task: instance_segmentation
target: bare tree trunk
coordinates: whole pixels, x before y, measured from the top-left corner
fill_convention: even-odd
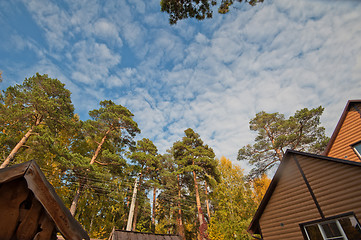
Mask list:
[[[15,156],[15,155],[18,151],[25,143],[28,139],[32,133],[33,131],[33,127],[31,127],[28,131],[23,137],[12,150],[9,155],[2,164],[1,163],[0,169],[5,168]]]
[[[206,205],[208,218],[209,222],[211,217],[210,212],[209,204],[208,193],[208,188],[206,180],[205,182],[205,187],[206,201]]]
[[[201,209],[201,205],[199,193],[197,180],[195,171],[193,171],[194,185],[195,186],[196,200],[198,213],[199,225],[199,229],[201,240],[208,240],[207,228],[207,224],[204,218],[203,213]]]
[[[178,233],[182,239],[182,240],[186,240],[185,236],[185,232],[184,227],[182,220],[181,200],[181,190],[180,179],[179,175],[177,175],[178,187],[178,216],[177,221],[178,229]]]
[[[135,208],[134,212],[134,216],[133,221],[132,231],[135,231],[136,229],[137,220],[138,210],[138,202],[140,201],[136,200]],[[139,178],[138,192],[140,193],[141,190],[142,176],[141,174]]]
[[[0,169],[5,168],[15,156],[18,151],[26,142],[31,135],[33,131],[35,126],[37,126],[41,123],[42,119],[41,115],[38,115],[36,119],[35,125],[31,126],[31,127],[23,137],[12,150],[9,155],[2,164],[1,163]]]
[[[78,188],[74,197],[70,208],[70,213],[71,211],[72,216],[74,216],[77,208],[77,206],[80,196],[84,189],[84,183],[81,181],[80,180]]]
[[[90,162],[90,164],[92,164],[96,161],[95,160],[97,157],[106,139],[108,134],[110,133],[110,128],[105,134],[102,139],[100,143],[99,143],[97,148]]]
[[[81,194],[82,194],[84,187],[84,182],[83,184],[81,180],[79,183],[79,186],[77,190],[71,205],[70,210],[71,214],[74,216],[76,211],[77,205]],[[95,160],[97,157],[106,139],[108,134],[109,134],[110,130],[110,128],[105,134],[100,143],[99,143],[97,148],[90,162],[90,165],[94,164]]]
[[[264,127],[262,128],[266,131],[267,135],[271,141],[273,147],[274,145],[275,147],[275,142],[273,137],[272,137],[268,128]],[[276,148],[277,149],[274,149],[276,153],[279,160],[280,161],[282,161],[283,157],[284,154],[282,153],[280,149]]]
[[[156,199],[156,193],[157,189],[155,186],[153,189],[153,199],[152,214],[152,232],[155,233],[155,211],[156,207],[155,209]]]

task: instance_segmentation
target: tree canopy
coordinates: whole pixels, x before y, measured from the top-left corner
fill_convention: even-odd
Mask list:
[[[219,13],[224,14],[229,12],[229,8],[236,2],[241,3],[243,0],[219,0],[221,1],[213,0],[161,0],[160,3],[162,12],[167,12],[169,15],[169,20],[170,24],[176,24],[178,20],[189,18],[194,18],[198,20],[202,20],[206,18],[213,18],[213,8],[217,5],[219,5],[218,10]],[[244,0],[246,2],[253,6],[259,2],[263,2],[263,0]]]
[[[239,150],[237,160],[245,160],[254,167],[250,173],[250,177],[256,177],[261,175],[274,167],[281,161],[286,150],[290,149],[309,152],[312,153],[321,153],[324,149],[328,142],[329,138],[325,136],[325,131],[324,127],[320,126],[320,118],[324,109],[320,106],[309,110],[306,108],[299,110],[292,116],[290,116],[287,120],[284,115],[277,112],[273,113],[259,112],[250,122],[250,130],[257,132],[254,145],[248,144]]]
[[[21,83],[7,88],[0,96],[0,153],[3,165],[10,155],[11,163],[18,163],[35,159],[44,173],[66,205],[89,233],[92,238],[107,238],[114,227],[118,229],[124,229],[127,223],[135,178],[139,178],[139,190],[136,200],[138,208],[133,227],[136,231],[177,234],[183,239],[250,239],[246,230],[250,220],[267,189],[270,179],[264,174],[281,160],[287,148],[318,153],[322,150],[328,139],[324,134],[324,128],[320,126],[320,117],[323,111],[322,107],[309,110],[306,108],[298,111],[287,119],[283,114],[260,112],[250,122],[250,129],[258,133],[254,145],[248,145],[239,150],[238,160],[248,160],[254,167],[252,174],[258,178],[247,179],[243,174],[243,170],[226,158],[222,158],[218,161],[212,148],[203,142],[199,134],[190,128],[186,129],[182,138],[174,143],[165,155],[158,154],[157,146],[149,139],[142,136],[135,144],[135,137],[140,131],[132,113],[124,106],[117,104],[110,100],[101,101],[99,108],[90,111],[88,120],[83,121],[76,115],[70,98],[71,94],[59,80],[50,78],[46,75],[37,74]]]
[[[199,181],[206,182],[214,179],[218,182],[220,177],[219,172],[217,168],[217,162],[215,159],[215,155],[212,148],[204,144],[199,135],[200,134],[195,133],[193,129],[190,128],[185,130],[185,137],[183,137],[181,141],[176,142],[173,146],[173,154],[176,161],[178,165],[178,170],[182,173],[191,173],[193,177],[194,190],[196,198],[196,203],[198,215],[199,227],[199,231],[200,239],[208,239],[207,228],[207,224],[205,220],[203,212],[201,208],[200,193],[200,186]]]
[[[253,239],[246,230],[252,218],[257,206],[252,197],[252,193],[251,184],[246,181],[242,170],[239,166],[233,165],[231,161],[225,157],[221,157],[217,168],[219,169],[221,177],[220,181],[213,190],[211,199],[213,204],[214,212],[210,220],[210,226],[209,230],[211,239],[218,239],[222,240],[231,239],[240,239],[249,240]]]
[[[25,79],[23,83],[13,86],[8,87],[3,93],[1,99],[1,114],[2,116],[0,121],[3,134],[1,139],[6,143],[10,143],[7,147],[3,147],[4,152],[7,156],[0,168],[6,167],[15,156],[20,149],[32,135],[43,133],[54,134],[62,129],[66,129],[71,128],[74,108],[71,102],[70,93],[59,80],[49,78],[46,74],[41,76],[38,72],[35,76]],[[10,145],[16,143],[12,141],[15,138],[14,133],[22,131],[21,137],[15,145]]]

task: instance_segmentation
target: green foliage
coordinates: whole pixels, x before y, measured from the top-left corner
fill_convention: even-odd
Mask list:
[[[247,182],[241,169],[223,157],[218,163],[211,147],[203,143],[199,135],[191,129],[185,130],[185,136],[179,141],[175,142],[167,154],[161,156],[151,140],[144,138],[135,143],[134,138],[140,131],[132,113],[125,107],[108,100],[100,102],[100,108],[89,112],[90,120],[82,121],[74,114],[69,92],[60,81],[37,74],[23,83],[9,88],[0,95],[0,144],[1,157],[5,158],[29,130],[33,131],[17,153],[16,158],[17,163],[35,159],[65,204],[70,207],[77,189],[82,186],[82,193],[75,216],[93,238],[108,238],[112,228],[122,229],[126,227],[135,176],[141,173],[140,188],[137,198],[139,212],[136,227],[136,231],[176,234],[183,232],[184,239],[201,239],[199,228],[206,223],[201,221],[199,208],[202,208],[209,227],[208,231],[210,239],[251,239],[246,230],[251,219],[269,184],[269,179],[265,176]],[[255,166],[254,173],[262,173],[269,169],[281,159],[286,148],[319,153],[327,141],[323,128],[319,126],[323,107],[300,110],[287,119],[281,114],[260,112],[250,122],[250,129],[258,133],[254,144],[243,147],[239,152],[239,159],[247,160]],[[157,200],[153,202],[147,197],[157,190]],[[210,200],[210,212],[206,211],[206,199]],[[155,206],[155,222],[153,218],[151,206]]]
[[[167,12],[169,15],[169,20],[170,24],[176,24],[178,20],[189,18],[194,18],[198,20],[202,20],[206,18],[212,18],[213,14],[212,8],[220,3],[218,10],[219,13],[224,14],[229,12],[229,7],[235,2],[242,2],[242,0],[219,0],[221,1],[213,0],[161,0],[160,3],[162,12]],[[263,0],[243,0],[253,6],[259,2],[263,2]]]
[[[199,135],[190,128],[184,131],[186,136],[180,141],[176,142],[173,146],[173,153],[175,160],[179,166],[178,171],[181,173],[183,173],[195,171],[200,178],[204,180],[209,180],[212,178],[218,181],[220,176],[217,167],[217,162],[215,159],[215,155],[212,148],[204,144]]]
[[[299,110],[292,116],[287,119],[285,119],[284,115],[279,113],[267,113],[263,111],[256,114],[256,117],[250,121],[250,129],[257,132],[258,134],[253,145],[248,145],[241,148],[238,153],[238,160],[246,160],[254,167],[250,173],[251,177],[259,176],[271,169],[281,161],[286,150],[290,149],[315,153],[321,153],[327,144],[329,139],[329,138],[325,136],[325,129],[319,126],[320,124],[320,118],[324,109],[320,106],[310,110],[306,108]]]
[[[73,115],[74,108],[71,102],[70,96],[71,94],[69,90],[65,89],[65,85],[58,80],[49,78],[47,75],[41,75],[37,73],[35,76],[25,79],[23,83],[13,86],[8,87],[3,93],[0,100],[1,105],[0,134],[1,154],[6,160],[6,165],[14,156],[9,156],[11,150],[15,150],[14,155],[25,148],[33,148],[40,144],[50,145],[54,143],[56,136],[62,131],[67,131],[73,127]],[[33,136],[38,137],[32,146],[29,145],[23,146],[26,141]],[[13,149],[19,143],[21,139],[25,139],[24,143],[19,144],[19,150]],[[25,138],[26,133],[31,134]]]
[[[122,146],[131,146],[135,145],[133,139],[140,131],[137,124],[133,119],[134,115],[125,107],[121,105],[116,104],[110,100],[105,100],[100,102],[101,108],[90,111],[89,116],[93,119],[86,121],[85,127],[89,136],[96,142],[100,142],[102,137],[106,135],[107,131],[110,131],[108,137],[112,138],[116,143]]]
[[[214,210],[214,212],[211,218],[210,223],[209,231],[211,239],[223,240],[224,239],[253,239],[246,231],[256,209],[256,205],[253,199],[250,184],[246,182],[241,168],[232,164],[230,160],[229,160],[222,156],[219,163],[218,168],[221,174],[221,179],[219,184],[214,188],[211,199]]]
[[[175,143],[173,145],[172,151],[174,159],[177,165],[177,173],[181,176],[179,177],[194,185],[189,184],[187,187],[190,191],[194,191],[196,203],[196,209],[198,213],[199,233],[201,239],[207,239],[207,224],[204,218],[204,211],[201,210],[201,197],[203,191],[201,191],[202,183],[206,181],[209,183],[218,182],[221,177],[217,168],[217,162],[215,159],[215,155],[212,148],[204,144],[199,135],[189,128],[185,130],[185,136],[182,140]]]

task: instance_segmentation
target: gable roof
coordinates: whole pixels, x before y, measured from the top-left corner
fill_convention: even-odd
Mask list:
[[[361,102],[361,100],[349,100],[347,103],[341,116],[331,137],[322,155],[327,156],[332,147],[339,132],[345,120],[347,113],[351,108],[352,107],[356,105],[354,104],[360,104]],[[359,112],[361,116],[361,114],[360,110],[357,111]]]
[[[260,228],[259,221],[272,195],[277,185],[277,184],[286,168],[285,167],[287,162],[291,159],[291,155],[297,155],[315,158],[319,159],[319,160],[335,162],[357,167],[361,167],[361,162],[357,162],[351,161],[335,158],[319,155],[301,152],[293,150],[287,150],[268,188],[255,214],[249,226],[248,231],[253,234],[260,234]]]
[[[82,227],[75,219],[70,212],[65,206],[60,198],[56,193],[53,187],[46,179],[44,175],[35,161],[30,161],[25,163],[14,165],[6,168],[0,169],[0,184],[23,178],[26,181],[28,189],[30,189],[34,195],[34,196],[40,203],[55,224],[58,231],[63,235],[65,239],[72,239],[77,240],[90,239],[86,232]]]
[[[181,240],[181,238],[177,235],[158,234],[148,233],[137,232],[118,230],[114,230],[110,238],[112,240]]]

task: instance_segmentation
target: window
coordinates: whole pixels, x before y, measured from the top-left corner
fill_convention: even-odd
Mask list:
[[[358,156],[360,159],[361,157],[361,141],[358,142],[352,145],[351,146]]]
[[[353,213],[348,213],[342,215],[306,223],[300,224],[301,229],[306,240],[357,240],[361,239],[361,230],[360,225],[357,219]]]

